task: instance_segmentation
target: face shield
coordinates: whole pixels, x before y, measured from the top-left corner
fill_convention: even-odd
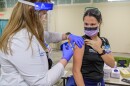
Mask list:
[[[38,11],[47,10],[45,11],[52,10],[53,10],[53,3],[49,2],[37,2],[33,3],[28,1],[20,0],[18,0],[18,2],[22,2],[21,3],[29,5],[34,6],[35,10]]]

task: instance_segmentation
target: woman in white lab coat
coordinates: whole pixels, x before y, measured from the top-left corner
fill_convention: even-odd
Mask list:
[[[48,32],[44,32],[44,30],[42,22],[43,22],[41,18],[44,18],[45,14],[47,14],[47,10],[51,10],[52,8],[52,2],[51,4],[49,0],[19,0],[19,2],[15,5],[8,23],[0,39],[0,59],[1,71],[0,82],[0,86],[51,86],[54,84],[60,79],[64,72],[64,68],[73,55],[73,51],[70,46],[69,44],[65,45],[63,45],[63,55],[61,60],[54,66],[50,69],[48,69],[48,59],[46,53],[46,46],[44,42],[45,41],[49,43],[52,42],[58,42],[67,39],[67,35],[71,42],[71,43],[75,42],[79,47],[82,47],[83,41],[81,37],[73,35],[73,34],[63,34]],[[39,4],[35,3],[35,2],[39,1]]]

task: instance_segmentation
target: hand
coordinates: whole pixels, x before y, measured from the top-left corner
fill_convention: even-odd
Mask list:
[[[60,45],[60,50],[63,51],[63,45],[67,45],[69,43],[67,42],[64,43]]]
[[[85,41],[85,45],[86,43],[87,45],[92,47],[93,49],[99,53],[102,52],[102,49],[100,44],[93,40],[86,39]]]
[[[82,37],[81,36],[77,36],[72,34],[71,33],[68,37],[72,46],[74,47],[74,43],[80,48],[82,48],[83,44],[84,46],[84,41]]]
[[[62,58],[62,59],[66,59],[67,61],[68,62],[71,58],[73,55],[73,50],[69,43],[67,42],[68,43],[64,43],[63,45]]]

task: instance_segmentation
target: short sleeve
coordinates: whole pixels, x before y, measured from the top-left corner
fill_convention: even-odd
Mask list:
[[[105,51],[107,54],[111,53],[111,48],[108,40],[106,39],[108,38],[103,37],[101,38],[103,43],[103,47]]]

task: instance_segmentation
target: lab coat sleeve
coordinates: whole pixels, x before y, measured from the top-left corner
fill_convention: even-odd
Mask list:
[[[16,70],[18,70],[18,73],[22,76],[25,81],[25,82],[29,84],[29,86],[51,86],[55,83],[60,79],[64,72],[64,66],[60,63],[58,63],[49,70],[48,69],[48,63],[46,55],[43,51],[40,57],[39,53],[39,49],[37,49],[38,45],[34,40],[32,40],[32,44],[31,45],[33,46],[29,47],[28,46],[29,42],[30,41],[25,38],[26,37],[23,37],[19,38],[14,38],[11,42],[12,55],[8,55],[8,57],[6,59],[11,62]]]
[[[62,41],[62,34],[55,32],[49,32],[45,31],[44,33],[45,39],[47,43],[56,43]]]

